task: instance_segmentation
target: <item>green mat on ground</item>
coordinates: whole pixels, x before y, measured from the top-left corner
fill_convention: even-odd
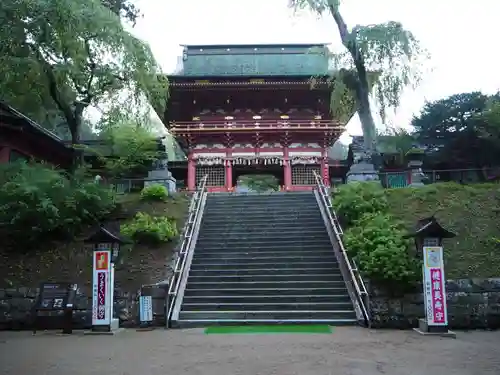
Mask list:
[[[297,333],[320,334],[327,334],[332,333],[332,327],[325,325],[272,325],[254,326],[250,325],[248,326],[217,326],[207,327],[205,330],[205,334],[253,334],[286,333]]]

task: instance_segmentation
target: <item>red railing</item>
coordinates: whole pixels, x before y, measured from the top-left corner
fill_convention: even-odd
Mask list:
[[[345,127],[337,122],[329,120],[236,120],[228,120],[224,121],[201,121],[179,122],[172,123],[170,128],[172,132],[199,131],[226,131],[229,129],[233,131],[250,130],[254,130],[258,129],[260,131],[281,129],[279,130],[325,130],[344,131]]]

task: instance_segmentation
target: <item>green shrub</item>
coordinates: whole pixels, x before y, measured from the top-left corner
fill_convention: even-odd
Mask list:
[[[137,243],[158,243],[172,241],[178,234],[176,220],[165,216],[157,217],[153,217],[146,213],[138,212],[131,222],[123,224],[121,227],[121,234]]]
[[[379,286],[403,290],[415,284],[420,274],[418,266],[419,262],[409,255],[410,241],[403,237],[407,233],[402,223],[388,213],[388,205],[386,192],[379,183],[367,182],[359,182],[345,185],[340,187],[333,200],[333,206],[346,227],[344,241],[349,255],[355,259],[363,275]]]
[[[143,188],[141,192],[141,200],[148,201],[164,201],[168,198],[169,194],[168,190],[164,185],[158,184],[153,184]]]
[[[364,214],[368,213],[387,212],[387,199],[383,188],[379,182],[355,182],[341,186],[335,195],[333,201],[333,207],[340,215],[343,220],[343,224],[347,226],[352,225],[354,221],[360,219]]]
[[[115,196],[110,190],[90,182],[71,180],[56,170],[42,165],[21,163],[14,166],[0,167],[0,175],[4,183],[0,187],[0,223],[1,235],[6,245],[14,245],[18,248],[36,245],[45,238],[57,238],[75,235],[81,230],[83,225],[95,222],[111,212],[115,207]]]
[[[412,242],[404,237],[406,232],[402,224],[389,214],[379,213],[367,213],[355,222],[353,226],[346,230],[344,239],[348,253],[356,260],[363,274],[377,285],[393,288],[398,285],[402,289],[415,283],[419,277],[419,262],[408,254]]]

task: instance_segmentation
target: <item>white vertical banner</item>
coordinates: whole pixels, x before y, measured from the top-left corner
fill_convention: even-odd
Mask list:
[[[444,270],[443,253],[443,248],[438,246],[423,247],[424,264],[423,265],[424,287],[424,295],[426,318],[427,324],[430,326],[446,326],[448,323],[446,293],[446,282]]]
[[[108,246],[105,250],[97,249],[93,254],[93,277],[92,322],[92,326],[103,326],[111,324],[111,308],[112,304],[111,295],[111,284],[112,280],[111,271],[111,252]]]

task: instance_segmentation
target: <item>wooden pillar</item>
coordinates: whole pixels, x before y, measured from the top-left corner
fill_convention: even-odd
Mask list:
[[[187,182],[187,187],[188,191],[194,191],[196,188],[196,166],[194,158],[193,160],[193,155],[190,153],[188,157],[188,161]]]
[[[292,176],[291,163],[289,158],[288,147],[284,147],[283,153],[284,157],[283,156],[284,179],[285,191],[287,191],[291,190],[292,186]]]
[[[231,151],[229,148],[226,153],[227,157],[225,168],[225,187],[227,191],[231,191],[233,187],[232,185],[233,177],[232,164],[231,157]]]
[[[326,187],[330,187],[329,165],[328,154],[328,149],[325,148],[323,151],[323,157],[321,163],[321,172],[323,183]]]
[[[9,163],[10,161],[10,153],[11,149],[9,147],[5,146],[0,146],[0,163]]]

